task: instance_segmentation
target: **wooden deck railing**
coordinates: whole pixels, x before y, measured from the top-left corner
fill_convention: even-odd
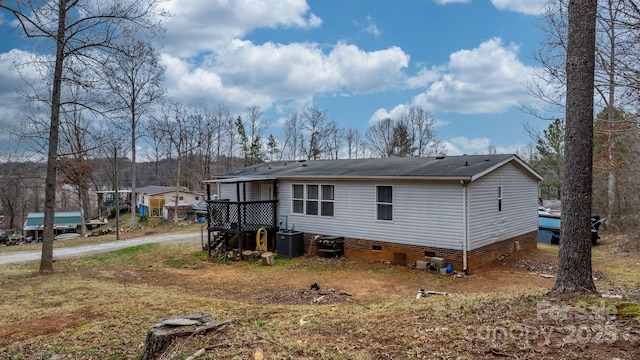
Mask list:
[[[261,228],[272,229],[278,227],[277,218],[277,200],[236,202],[231,201],[207,200],[207,211],[208,231],[214,231],[237,232],[255,231]]]

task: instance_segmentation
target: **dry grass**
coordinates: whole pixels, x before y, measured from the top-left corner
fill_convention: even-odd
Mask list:
[[[277,259],[275,267],[265,267],[255,262],[221,263],[208,261],[197,244],[149,244],[85,258],[57,261],[55,274],[45,276],[37,275],[37,264],[0,266],[0,359],[47,359],[56,353],[64,359],[135,359],[140,357],[147,329],[153,323],[172,316],[199,313],[211,314],[219,321],[234,321],[225,330],[178,341],[166,353],[166,359],[184,359],[203,347],[206,351],[199,359],[254,359],[259,352],[269,359],[484,359],[507,358],[564,359],[639,358],[638,282],[640,266],[631,266],[631,260],[618,266],[606,242],[594,249],[594,267],[606,274],[606,280],[598,280],[598,287],[625,294],[625,299],[606,299],[590,296],[549,299],[544,296],[554,281],[508,265],[496,264],[469,278],[448,277],[373,262],[308,258],[291,260]],[[598,341],[595,335],[604,318],[618,337],[613,341]],[[557,247],[542,246],[530,256],[543,261],[552,261],[557,252]],[[448,292],[452,295],[415,299],[418,288]],[[311,283],[318,283],[323,291],[336,290],[323,297],[308,289]],[[557,330],[547,339],[537,331],[543,326]],[[571,335],[570,325],[583,330],[582,338]],[[606,311],[603,319],[594,317],[602,306]],[[590,316],[576,319],[573,315],[581,310]],[[554,312],[570,316],[564,319],[554,316]]]

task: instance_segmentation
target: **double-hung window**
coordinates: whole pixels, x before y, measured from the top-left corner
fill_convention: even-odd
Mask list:
[[[502,210],[502,186],[498,186],[498,212],[501,212]]]
[[[304,185],[300,184],[294,184],[292,187],[292,213],[299,214],[304,214]]]
[[[392,186],[376,186],[376,193],[377,215],[377,220],[393,221],[393,207]]]
[[[321,206],[321,216],[325,216],[332,217],[334,216],[334,185],[322,185],[321,188],[322,197]]]
[[[306,195],[307,195],[306,202],[306,215],[318,215],[319,186],[317,185],[306,185],[307,190]]]

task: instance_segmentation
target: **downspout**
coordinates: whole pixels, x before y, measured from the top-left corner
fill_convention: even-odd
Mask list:
[[[462,199],[463,225],[463,271],[466,275],[468,264],[467,266],[468,261],[467,256],[468,258],[467,250],[468,252],[468,245],[467,222],[467,188],[465,180],[461,180],[462,190]]]

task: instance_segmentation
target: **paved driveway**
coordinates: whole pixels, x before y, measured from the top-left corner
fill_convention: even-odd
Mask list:
[[[170,241],[178,241],[182,242],[187,241],[200,242],[200,233],[194,233],[190,234],[181,234],[167,235],[151,236],[127,240],[122,240],[99,244],[75,247],[56,249],[54,247],[53,258],[57,259],[81,256],[86,255],[111,251],[143,244]],[[22,263],[30,261],[39,261],[41,258],[41,250],[36,251],[30,251],[10,253],[0,255],[0,265],[16,263]]]

